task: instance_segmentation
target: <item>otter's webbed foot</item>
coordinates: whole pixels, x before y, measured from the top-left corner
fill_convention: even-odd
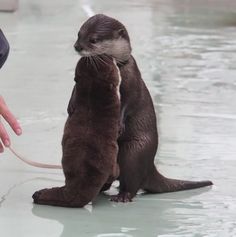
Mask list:
[[[121,202],[125,203],[128,202],[132,202],[133,195],[132,197],[131,193],[127,192],[123,192],[121,193],[120,193],[116,195],[111,196],[111,197],[110,201],[117,202]]]
[[[79,200],[75,200],[75,195],[74,195],[71,193],[67,193],[67,196],[65,192],[65,187],[54,187],[56,188],[47,189],[43,189],[34,193],[32,197],[34,201],[34,203],[44,205],[60,206],[65,207],[81,207],[85,205],[87,203],[84,203]]]
[[[43,189],[34,193],[32,197],[34,201],[34,203],[39,204],[46,205],[61,206],[65,206],[67,203],[65,198],[63,194],[63,187],[60,188],[58,187],[54,188],[48,189]]]

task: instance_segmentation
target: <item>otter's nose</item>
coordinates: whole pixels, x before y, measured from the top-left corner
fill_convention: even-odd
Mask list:
[[[75,50],[79,52],[83,50],[83,48],[77,41],[74,46]]]

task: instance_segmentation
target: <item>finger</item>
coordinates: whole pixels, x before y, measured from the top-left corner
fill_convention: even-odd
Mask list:
[[[13,130],[17,135],[20,135],[22,132],[22,130],[18,122],[15,117],[8,108],[3,98],[0,98],[1,108],[1,113],[4,118],[9,124]]]
[[[18,122],[14,116],[8,109],[9,108],[5,109],[4,113],[2,113],[2,115],[4,118],[9,124],[13,130],[17,135],[21,135],[22,131],[22,130]]]
[[[3,153],[4,152],[4,148],[1,142],[0,143],[0,153]]]
[[[5,101],[1,95],[0,96],[0,115],[2,112],[2,110],[6,105]]]
[[[1,122],[0,123],[0,137],[4,145],[4,146],[9,147],[10,145],[10,139],[8,134],[5,128]]]

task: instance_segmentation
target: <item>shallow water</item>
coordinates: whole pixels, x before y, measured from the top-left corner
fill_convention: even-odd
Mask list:
[[[40,1],[20,0],[20,10],[13,14],[0,14],[1,27],[6,34],[11,44],[11,53],[7,62],[2,70],[0,83],[1,93],[21,122],[24,132],[23,137],[17,138],[12,134],[12,142],[17,151],[35,160],[50,163],[60,163],[61,151],[60,143],[63,127],[66,117],[66,109],[73,84],[74,67],[78,58],[72,48],[79,27],[91,10],[97,13],[102,12],[119,19],[127,26],[132,42],[134,55],[154,101],[157,114],[160,137],[160,144],[156,162],[162,173],[169,177],[195,180],[202,179],[211,179],[215,184],[212,188],[158,195],[139,195],[130,204],[117,204],[109,202],[106,195],[100,196],[93,205],[89,205],[82,209],[69,209],[32,205],[31,194],[40,188],[63,185],[63,174],[59,171],[41,170],[29,167],[20,162],[8,151],[0,156],[0,222],[1,236],[30,236],[71,237],[76,236],[117,237],[156,236],[167,237],[236,236],[236,178],[235,174],[236,102],[236,3],[232,1],[161,0],[115,1],[103,0],[99,1],[45,0]],[[114,186],[112,192],[116,191]]]

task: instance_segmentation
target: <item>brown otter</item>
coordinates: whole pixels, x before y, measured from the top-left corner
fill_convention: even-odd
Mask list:
[[[75,84],[70,101],[70,107],[69,116],[65,125],[62,143],[63,152],[62,165],[65,177],[65,186],[48,189],[44,189],[34,193],[33,198],[35,203],[40,204],[70,207],[82,207],[90,202],[100,191],[105,183],[112,183],[112,177],[118,175],[117,159],[118,149],[117,141],[119,132],[120,102],[119,88],[121,79],[118,68],[115,62],[110,58],[100,56],[89,59],[85,58],[80,59],[77,65],[75,75]]]
[[[131,47],[128,33],[124,25],[115,19],[102,14],[98,14],[88,19],[82,26],[79,32],[77,40],[75,44],[75,49],[83,56],[88,57],[94,55],[106,54],[115,58],[119,67],[122,79],[120,90],[121,98],[121,118],[123,130],[118,140],[119,149],[118,158],[118,162],[120,169],[119,181],[120,180],[119,194],[112,198],[113,201],[124,202],[131,201],[139,189],[143,189],[151,193],[160,193],[178,191],[197,188],[212,185],[212,181],[186,181],[171,179],[165,177],[159,173],[154,164],[154,159],[158,145],[158,136],[156,122],[156,117],[152,100],[148,90],[145,85],[135,60],[131,54]],[[104,189],[110,188],[108,184]]]

